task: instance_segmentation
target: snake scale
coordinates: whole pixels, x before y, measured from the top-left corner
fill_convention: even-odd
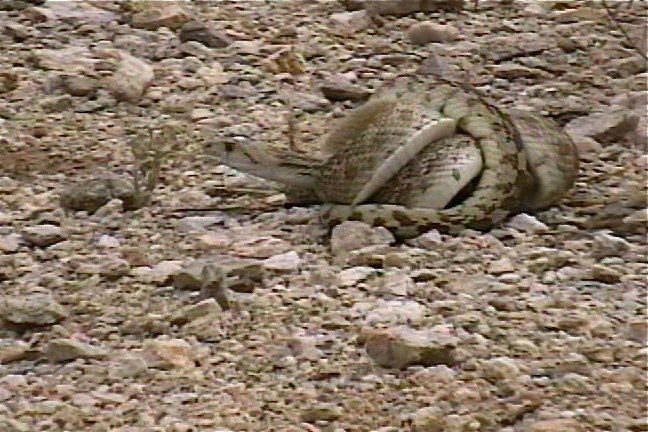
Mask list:
[[[462,84],[427,76],[398,78],[377,91],[368,102],[352,111],[335,126],[323,143],[322,149],[326,157],[318,159],[305,154],[261,144],[247,144],[227,141],[207,143],[206,153],[217,157],[221,163],[251,174],[281,183],[292,203],[325,203],[321,218],[331,226],[346,220],[357,220],[386,227],[402,238],[414,236],[433,228],[445,231],[456,231],[466,227],[483,230],[493,227],[512,213],[544,209],[558,202],[575,182],[579,164],[578,154],[571,138],[553,121],[533,112],[518,110],[502,110],[486,101],[484,97]]]

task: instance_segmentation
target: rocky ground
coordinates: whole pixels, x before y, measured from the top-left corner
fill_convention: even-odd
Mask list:
[[[9,0],[0,5],[0,431],[567,431],[648,431],[646,410],[646,168],[646,2],[609,1],[609,13],[600,2],[548,1],[431,1],[427,12],[414,0],[376,4],[376,0],[186,3],[48,2]],[[232,138],[287,144],[289,135],[304,149],[314,149],[335,118],[363,101],[384,79],[415,68],[434,51],[439,69],[474,84],[499,105],[531,107],[561,122],[580,148],[582,166],[578,184],[561,205],[536,215],[519,215],[488,234],[468,230],[454,237],[433,231],[406,243],[396,243],[387,231],[347,222],[328,234],[314,219],[317,208],[283,208],[284,197],[266,183],[221,166],[199,154],[201,141]],[[146,200],[147,184],[138,194],[132,188],[133,149],[145,178],[164,162],[149,204],[133,211]],[[287,99],[297,115],[289,129]]]

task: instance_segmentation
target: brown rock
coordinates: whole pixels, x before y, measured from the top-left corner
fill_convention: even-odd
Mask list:
[[[179,339],[171,339],[169,340],[158,339],[154,340],[148,340],[144,342],[144,350],[143,355],[148,367],[160,368],[161,369],[184,368],[192,367],[195,365],[192,356],[192,350],[190,345],[185,340]]]
[[[124,209],[133,209],[137,207],[133,185],[130,181],[120,178],[101,178],[81,181],[69,187],[62,192],[60,198],[60,204],[65,210],[82,211],[93,213],[113,199],[118,199],[122,201]]]
[[[636,319],[628,323],[626,333],[626,339],[642,344],[646,344],[648,340],[648,322],[644,318],[640,319]]]
[[[12,91],[18,88],[18,76],[15,72],[7,71],[0,71],[0,94],[7,93]]]
[[[143,2],[139,4],[139,10],[132,15],[130,24],[134,27],[152,30],[161,27],[166,27],[172,29],[177,29],[189,21],[191,17],[184,9],[182,3],[176,2]]]
[[[315,406],[309,407],[303,410],[301,414],[301,421],[308,423],[314,423],[318,421],[333,421],[341,417],[342,413],[340,409],[337,406],[329,404],[320,404]]]
[[[192,21],[183,25],[178,37],[183,42],[194,41],[199,42],[210,48],[224,48],[230,45],[233,41],[225,33],[217,31],[206,24],[196,21]]]
[[[260,260],[238,258],[218,257],[207,261],[202,260],[193,262],[185,266],[181,269],[173,273],[173,284],[176,289],[189,290],[199,290],[204,289],[204,277],[203,273],[205,266],[209,265],[214,266],[223,274],[226,279],[226,287],[234,291],[248,293],[252,292],[257,288],[262,287],[265,275],[263,264]],[[211,297],[208,292],[201,292],[207,298]]]
[[[67,93],[73,96],[90,96],[96,93],[99,83],[96,79],[82,76],[65,76],[62,81],[62,89]]]
[[[555,47],[551,40],[534,33],[528,32],[498,37],[490,39],[489,47],[484,47],[484,55],[494,63],[503,63],[514,58],[522,56],[533,56],[541,53],[546,50]]]
[[[595,113],[587,116],[574,119],[565,126],[566,132],[576,139],[583,136],[592,138],[604,145],[610,145],[616,143],[624,138],[627,133],[635,129],[639,122],[639,116],[632,111],[625,109],[620,109],[611,112]]]
[[[496,65],[492,68],[493,74],[497,77],[507,79],[526,78],[530,78],[534,79],[539,78],[551,78],[551,74],[542,70],[528,67],[516,64],[502,64],[500,65]]]
[[[11,325],[30,327],[39,327],[58,323],[68,316],[64,308],[49,295],[43,294],[33,294],[24,296],[6,297],[0,304],[0,320]]]
[[[553,18],[559,23],[579,23],[585,21],[594,21],[598,22],[605,19],[606,15],[604,9],[595,9],[588,7],[581,6],[574,9],[562,12],[557,13]]]
[[[366,100],[370,95],[369,91],[359,86],[352,84],[346,77],[339,75],[333,75],[328,78],[320,85],[320,89],[326,98],[333,101],[343,101],[345,100],[360,101]]]
[[[48,344],[45,350],[45,354],[51,362],[62,362],[69,361],[81,358],[101,358],[106,356],[106,352],[100,348],[72,339],[55,339]]]
[[[4,33],[8,35],[16,42],[22,42],[30,38],[31,33],[29,27],[22,25],[17,23],[7,22],[2,29]]]
[[[40,5],[46,2],[45,0],[7,0],[0,3],[0,11],[17,11],[25,9],[35,5]]]
[[[7,339],[0,341],[0,364],[5,364],[10,362],[23,360],[32,357],[34,353],[31,349],[29,344],[22,341],[13,341]]]
[[[431,366],[443,364],[452,365],[456,364],[455,355],[455,349],[457,342],[457,338],[447,333],[433,330],[426,330],[418,331],[405,326],[401,326],[388,329],[369,330],[366,335],[365,348],[369,356],[380,366],[400,369],[413,365]]]
[[[591,278],[594,280],[605,283],[613,284],[617,283],[621,281],[622,274],[619,272],[609,267],[597,264],[591,267]]]
[[[413,432],[443,432],[447,430],[447,423],[445,419],[446,417],[442,410],[436,407],[426,407],[416,411],[408,416],[411,420]]]
[[[51,113],[58,112],[62,112],[68,110],[74,106],[74,101],[71,96],[66,94],[67,95],[53,96],[45,97],[41,99],[39,103],[45,112]]]
[[[66,238],[64,231],[58,226],[46,224],[25,228],[22,233],[22,236],[25,241],[31,245],[44,248],[53,245],[62,241]]]
[[[216,317],[221,310],[215,299],[210,298],[193,305],[188,306],[182,309],[173,315],[170,320],[171,324],[181,326],[198,319],[211,315]]]
[[[408,31],[408,36],[411,42],[416,45],[421,45],[433,42],[448,42],[457,40],[459,36],[459,31],[454,26],[448,25],[443,25],[432,22],[421,22],[423,23],[418,23],[411,26]]]
[[[611,76],[623,78],[639,74],[646,71],[647,67],[646,60],[636,55],[632,55],[632,56],[620,59],[614,59],[609,62],[608,70]]]

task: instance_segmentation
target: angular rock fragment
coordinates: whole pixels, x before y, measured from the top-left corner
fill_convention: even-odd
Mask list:
[[[4,321],[6,324],[24,327],[37,327],[55,324],[61,321],[68,316],[63,306],[57,302],[54,298],[46,294],[32,294],[23,296],[9,297],[0,300],[0,320]]]
[[[121,200],[125,210],[137,208],[135,193],[132,182],[121,178],[100,178],[77,182],[61,192],[60,201],[62,207],[67,210],[78,211],[85,211],[92,214],[111,200],[115,198]]]
[[[108,354],[102,349],[77,340],[61,338],[53,340],[46,346],[44,353],[51,362],[62,362],[69,361],[81,358],[93,358],[93,359],[105,357]]]
[[[59,226],[48,224],[43,224],[32,227],[28,227],[23,230],[22,236],[25,241],[31,245],[44,248],[49,247],[66,239],[66,235],[63,229]]]
[[[456,363],[455,350],[458,342],[457,338],[444,332],[432,330],[417,330],[404,326],[400,326],[387,329],[368,330],[366,335],[365,348],[369,356],[380,366],[399,369],[414,365],[431,366],[443,364],[451,366]]]

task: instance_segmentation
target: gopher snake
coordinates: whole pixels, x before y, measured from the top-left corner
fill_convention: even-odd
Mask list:
[[[321,160],[292,151],[275,149],[261,144],[247,145],[224,142],[207,144],[207,153],[218,157],[223,164],[286,185],[286,192],[293,202],[326,203],[322,217],[330,226],[345,220],[358,220],[392,229],[399,237],[409,237],[433,228],[453,231],[460,227],[487,229],[500,222],[512,212],[542,209],[556,203],[574,183],[578,169],[578,156],[572,140],[552,121],[534,113],[516,110],[504,111],[488,103],[479,95],[461,85],[429,77],[399,79],[374,95],[367,103],[353,111],[338,124],[324,142],[323,149],[329,156]]]

